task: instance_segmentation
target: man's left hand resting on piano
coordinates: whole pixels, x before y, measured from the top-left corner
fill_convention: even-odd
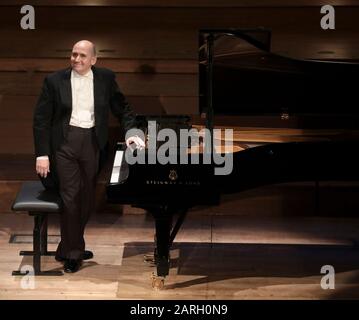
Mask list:
[[[136,148],[141,149],[145,147],[145,143],[140,137],[136,136],[132,136],[126,139],[126,143],[127,147],[131,147],[129,146],[134,143],[136,146]]]

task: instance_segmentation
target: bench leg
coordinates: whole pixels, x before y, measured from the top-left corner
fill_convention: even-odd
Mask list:
[[[33,251],[20,251],[20,255],[29,255],[33,256],[33,261],[34,275],[47,275],[54,276],[63,275],[62,271],[41,271],[41,255],[53,255],[56,253],[47,251],[47,214],[31,214],[34,215],[33,243]],[[11,275],[24,275],[28,274],[28,271],[24,272],[17,270],[19,271],[13,271]]]
[[[40,220],[39,225],[40,223],[40,233],[41,241],[40,239],[41,249],[41,256],[55,256],[57,252],[53,251],[48,251],[48,244],[47,240],[48,234],[48,225],[47,221],[48,221],[48,214],[44,214],[39,216]],[[32,256],[34,255],[34,251],[20,251],[19,255],[24,256]],[[34,216],[34,219],[36,219],[36,216]],[[35,244],[35,240],[33,243]]]
[[[47,214],[43,216],[43,219],[41,225],[41,242],[40,240],[41,246],[41,255],[44,256],[55,256],[56,252],[54,251],[48,251],[48,241],[47,243],[48,237],[48,216]]]

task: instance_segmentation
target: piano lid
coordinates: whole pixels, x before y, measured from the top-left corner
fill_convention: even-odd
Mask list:
[[[243,30],[201,30],[200,34],[199,63],[200,113],[207,113],[208,97],[208,56],[207,43],[209,35],[213,35],[213,74],[212,79],[213,93],[213,113],[219,115],[241,115],[280,116],[284,115],[304,117],[304,116],[333,118],[332,119],[347,117],[351,119],[349,127],[358,126],[359,106],[358,100],[359,70],[359,63],[337,62],[310,60],[302,60],[281,56],[270,52],[270,38],[269,31],[261,29],[251,30]],[[338,125],[342,128],[343,122],[339,121]],[[330,126],[336,125],[333,120]]]

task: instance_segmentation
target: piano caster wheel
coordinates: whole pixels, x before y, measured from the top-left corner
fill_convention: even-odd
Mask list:
[[[152,288],[156,290],[162,290],[164,287],[164,283],[165,277],[161,276],[156,276],[153,272],[152,274]]]

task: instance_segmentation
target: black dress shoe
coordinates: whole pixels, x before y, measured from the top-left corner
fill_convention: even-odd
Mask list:
[[[94,256],[92,251],[86,250],[85,249],[82,260],[88,260],[93,258],[93,256]]]
[[[64,265],[64,272],[67,273],[74,273],[78,271],[82,263],[82,260],[66,259]]]
[[[85,250],[83,255],[82,260],[88,260],[93,258],[93,252],[88,250]],[[55,260],[59,262],[62,262],[66,260],[67,259],[60,256],[55,256]]]

